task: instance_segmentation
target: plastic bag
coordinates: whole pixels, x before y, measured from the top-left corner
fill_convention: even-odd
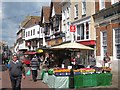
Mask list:
[[[31,73],[30,69],[29,69],[26,74],[28,76],[30,76]]]

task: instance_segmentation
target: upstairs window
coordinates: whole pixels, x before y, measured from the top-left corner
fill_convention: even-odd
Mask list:
[[[86,13],[86,0],[82,0],[82,15],[85,15]]]
[[[111,4],[115,4],[116,3],[120,1],[118,0],[111,0]]]
[[[68,6],[66,10],[67,12],[67,18],[69,18],[69,13],[70,11]]]
[[[26,38],[27,36],[27,31],[26,33]]]
[[[104,56],[107,51],[107,33],[108,32],[104,31],[102,33],[102,43],[101,41],[102,45],[102,53],[103,51],[102,56]]]
[[[31,31],[31,37],[32,35],[32,29]]]
[[[115,49],[116,59],[120,59],[120,28],[116,28],[118,29],[115,29]]]
[[[28,31],[28,36],[30,36],[30,31]]]
[[[74,18],[77,18],[78,16],[78,4],[76,4],[74,8]]]
[[[35,35],[35,29],[33,29],[33,35]]]
[[[101,10],[104,8],[105,8],[105,0],[99,0],[100,11]]]

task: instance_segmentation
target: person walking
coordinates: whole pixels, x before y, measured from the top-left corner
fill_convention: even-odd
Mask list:
[[[21,90],[21,80],[22,78],[25,79],[25,69],[21,61],[18,60],[18,56],[16,54],[12,56],[12,59],[9,63],[10,67],[9,65],[9,73],[12,86],[12,89],[15,90]]]
[[[38,80],[36,79],[38,74],[37,71],[39,68],[39,64],[37,56],[35,55],[32,59],[30,63],[30,66],[31,68],[33,81],[36,82]]]

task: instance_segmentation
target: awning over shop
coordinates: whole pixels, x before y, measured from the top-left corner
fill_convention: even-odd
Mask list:
[[[37,53],[38,52],[32,51],[26,51],[24,54],[32,55]]]
[[[89,50],[95,50],[92,48],[79,43],[73,42],[69,42],[71,43],[66,43],[61,45],[52,47],[52,49],[76,49]]]

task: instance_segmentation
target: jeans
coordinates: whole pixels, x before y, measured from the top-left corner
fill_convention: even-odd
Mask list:
[[[37,75],[37,70],[32,70],[32,75],[33,81],[36,81]]]
[[[10,76],[12,87],[13,90],[21,90],[21,82],[22,76],[17,77],[11,76]]]

